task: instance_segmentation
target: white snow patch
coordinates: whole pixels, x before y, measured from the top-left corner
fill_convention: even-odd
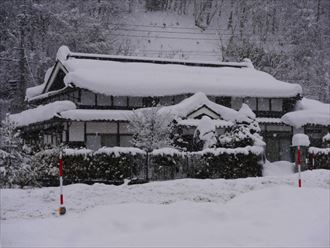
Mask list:
[[[263,176],[281,176],[294,174],[294,163],[287,161],[280,161],[272,162],[266,161],[263,166]]]
[[[69,101],[57,101],[45,105],[41,105],[35,108],[29,109],[21,112],[17,114],[13,114],[9,116],[10,121],[14,122],[18,127],[30,125],[31,124],[49,120],[58,115],[60,112],[72,109],[76,109],[76,105],[73,102]]]
[[[308,147],[310,145],[310,141],[308,136],[305,134],[300,133],[293,135],[292,140],[292,146],[304,146]]]

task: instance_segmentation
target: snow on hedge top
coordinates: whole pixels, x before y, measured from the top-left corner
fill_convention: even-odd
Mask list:
[[[295,134],[292,138],[292,146],[308,146],[310,145],[310,141],[308,136],[306,134],[298,133],[299,134]]]
[[[23,111],[17,114],[13,114],[9,116],[10,121],[14,122],[16,126],[20,127],[22,126],[26,126],[30,124],[44,121],[49,120],[58,115],[60,112],[73,109],[76,109],[76,105],[73,102],[69,101],[58,101],[44,105],[41,105],[35,108]]]
[[[281,118],[284,123],[298,128],[303,126],[307,124],[316,124],[321,125],[330,126],[330,104],[326,104],[319,101],[305,98],[298,102],[296,107],[296,111],[290,112],[286,114]]]
[[[140,154],[145,154],[145,151],[142,150],[138,148],[132,147],[103,147],[101,148],[95,152],[93,153],[96,155],[100,154],[113,155],[116,157],[118,157],[122,154],[130,154],[134,156]]]
[[[211,109],[221,116],[224,119],[230,121],[234,121],[237,116],[237,111],[215,103],[209,100],[205,94],[201,92],[199,92],[194,94],[194,95],[190,97],[185,99],[179,103],[174,105],[163,107],[159,110],[161,112],[159,113],[164,113],[168,112],[174,115],[179,118],[183,118],[187,117],[187,115],[194,111],[203,106],[205,106]]]
[[[296,84],[292,84],[279,81],[270,75],[252,68],[244,63],[239,64],[242,67],[231,67],[230,63],[224,63],[225,67],[191,66],[179,64],[160,64],[152,63],[152,61],[134,62],[127,61],[131,57],[122,57],[127,62],[121,62],[109,60],[113,57],[118,59],[118,56],[95,55],[74,53],[70,53],[66,47],[60,47],[57,58],[61,61],[68,71],[64,79],[65,85],[72,83],[79,87],[91,90],[96,93],[101,93],[109,95],[126,96],[158,96],[173,95],[189,93],[203,92],[209,95],[238,96],[265,97],[288,97],[295,96],[302,93],[301,85]],[[108,60],[96,60],[95,56],[101,58],[105,57]],[[222,63],[209,63],[217,65]]]

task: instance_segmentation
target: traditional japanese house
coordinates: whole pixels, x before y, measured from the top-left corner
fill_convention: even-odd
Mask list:
[[[195,128],[202,116],[206,115],[213,119],[219,133],[224,132],[225,128],[232,125],[233,117],[243,103],[247,103],[255,113],[262,130],[262,134],[266,142],[266,153],[268,160],[290,160],[290,149],[292,135],[297,131],[301,131],[302,126],[298,126],[289,121],[290,112],[294,111],[298,101],[302,99],[302,89],[300,85],[287,83],[277,80],[269,74],[254,69],[252,64],[248,59],[240,63],[189,61],[184,61],[154,58],[147,58],[78,53],[72,52],[63,45],[58,51],[54,66],[46,72],[44,83],[39,86],[27,89],[26,99],[29,105],[29,109],[11,117],[23,131],[26,141],[30,143],[56,145],[64,143],[77,147],[81,146],[93,149],[97,149],[103,146],[130,146],[130,140],[132,136],[128,128],[129,116],[133,110],[158,105],[174,111],[178,124],[184,126],[184,134],[187,139],[191,139]],[[330,124],[328,119],[322,125],[320,135],[323,135]],[[306,132],[310,132],[309,125],[305,126]]]

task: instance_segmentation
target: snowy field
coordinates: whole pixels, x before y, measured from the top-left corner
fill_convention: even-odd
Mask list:
[[[329,247],[329,227],[330,223],[329,210],[329,197],[330,175],[328,169],[302,172],[303,188],[297,188],[297,174],[281,175],[277,169],[274,176],[229,180],[220,179],[210,180],[186,179],[151,183],[131,186],[126,185],[116,186],[97,184],[91,186],[80,184],[64,186],[65,202],[68,213],[64,216],[58,217],[53,211],[57,208],[59,189],[51,187],[38,189],[1,189],[1,241],[3,247],[64,247],[137,246],[144,247],[148,246],[199,247],[212,246],[295,247]]]

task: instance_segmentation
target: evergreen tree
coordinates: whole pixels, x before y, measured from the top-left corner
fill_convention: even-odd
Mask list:
[[[0,129],[0,135],[1,139],[0,143],[1,169],[0,173],[1,177],[1,182],[2,186],[6,186],[11,187],[18,185],[22,187],[33,184],[34,180],[34,174],[32,170],[30,162],[31,163],[30,148],[25,145],[24,144],[19,131],[17,131],[14,123],[10,121],[8,117],[2,122]]]

